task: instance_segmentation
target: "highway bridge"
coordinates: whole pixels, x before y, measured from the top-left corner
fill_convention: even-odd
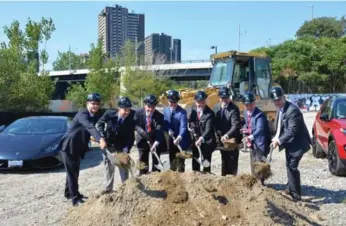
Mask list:
[[[158,65],[138,66],[141,70],[150,70],[158,74],[164,74],[168,76],[172,79],[178,81],[185,81],[208,80],[212,69],[212,64],[210,60],[200,60],[198,61],[185,63],[165,64]],[[48,73],[52,80],[56,81],[56,88],[53,95],[53,99],[64,99],[70,82],[74,83],[79,82],[84,82],[87,75],[90,71],[89,69],[80,69],[76,70],[52,71]],[[120,71],[124,69],[125,68],[120,68]]]

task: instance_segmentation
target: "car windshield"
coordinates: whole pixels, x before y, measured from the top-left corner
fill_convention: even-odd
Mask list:
[[[346,100],[344,100],[336,104],[336,118],[339,119],[345,119],[346,117]]]
[[[209,83],[211,86],[224,86],[231,81],[231,76],[233,69],[234,64],[233,59],[227,59],[229,60],[219,61],[215,62],[214,66],[212,70],[210,78]]]
[[[67,121],[63,119],[43,118],[23,118],[25,119],[21,119],[17,120],[8,126],[3,132],[3,133],[20,135],[27,134],[48,134],[65,133],[67,129]]]

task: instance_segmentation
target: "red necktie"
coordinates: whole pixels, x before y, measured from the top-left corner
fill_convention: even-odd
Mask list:
[[[201,115],[201,111],[198,111],[197,114],[198,122],[200,119]]]
[[[147,132],[149,132],[150,134],[151,130],[151,119],[149,114],[147,117],[146,123],[147,121]]]

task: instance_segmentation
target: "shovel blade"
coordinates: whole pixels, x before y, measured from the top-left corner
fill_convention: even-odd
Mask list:
[[[203,165],[202,161],[198,158],[195,158],[196,161],[201,165]]]
[[[204,160],[202,165],[204,166],[202,167],[208,168],[206,167],[210,167],[210,162],[208,160]]]

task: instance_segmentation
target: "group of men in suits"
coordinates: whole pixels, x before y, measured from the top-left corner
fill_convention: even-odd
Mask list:
[[[149,154],[155,151],[158,156],[168,149],[171,170],[185,172],[185,160],[176,156],[181,150],[192,150],[192,167],[194,171],[201,171],[201,166],[195,159],[199,157],[199,148],[205,160],[211,162],[213,151],[222,146],[224,142],[233,138],[238,145],[243,139],[252,150],[250,158],[253,173],[253,162],[260,161],[268,155],[270,147],[275,148],[286,149],[286,163],[288,180],[287,191],[295,201],[301,199],[300,177],[298,166],[303,154],[310,148],[311,140],[301,112],[297,107],[286,100],[282,88],[274,87],[269,94],[277,108],[276,135],[272,138],[267,119],[263,112],[256,105],[256,97],[251,93],[246,93],[243,97],[243,102],[246,108],[244,112],[244,122],[242,126],[239,108],[233,103],[230,97],[230,91],[226,86],[219,89],[218,95],[221,107],[216,113],[206,105],[207,94],[203,91],[198,91],[195,95],[196,109],[192,109],[190,114],[178,104],[180,97],[178,92],[174,90],[168,91],[168,98],[169,106],[163,109],[163,114],[156,109],[157,99],[154,95],[147,95],[144,99],[144,108],[134,111],[130,99],[122,96],[118,101],[119,109],[109,109],[102,115],[99,110],[101,100],[100,95],[94,93],[88,95],[86,109],[81,110],[76,114],[68,131],[62,141],[62,153],[67,174],[65,190],[65,197],[72,200],[72,204],[76,206],[84,202],[85,196],[79,193],[78,183],[80,160],[88,149],[90,135],[100,144],[101,150],[106,148],[112,153],[129,153],[135,141],[135,130],[138,134],[136,142],[139,153],[139,160],[147,166],[139,171],[140,176],[149,172]],[[226,148],[220,148],[222,159],[221,175],[237,175],[239,154],[239,149],[235,147],[230,150]],[[104,155],[104,168],[105,186],[102,193],[111,193],[113,189],[115,168]],[[123,183],[127,180],[129,172],[125,169],[119,168],[120,176]],[[150,171],[159,171],[154,166],[159,162],[155,157]],[[204,172],[211,173],[211,166],[202,168]],[[121,159],[125,165],[129,159]],[[164,136],[168,133],[168,139]],[[242,134],[246,135],[242,139]]]

